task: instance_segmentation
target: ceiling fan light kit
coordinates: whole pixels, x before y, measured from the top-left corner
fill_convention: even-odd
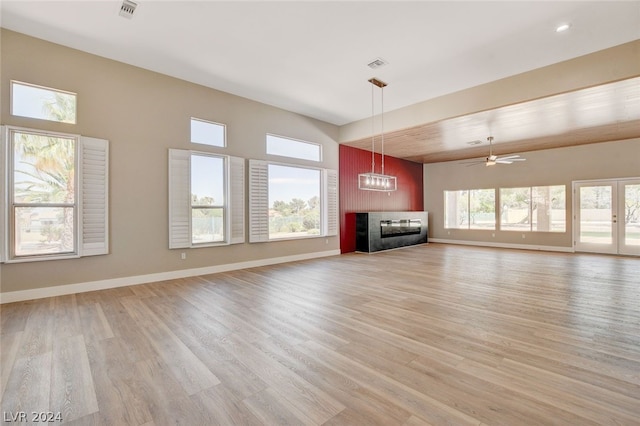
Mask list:
[[[384,123],[383,119],[384,111],[384,102],[383,89],[387,84],[376,78],[372,78],[368,80],[372,85],[372,123],[371,172],[358,174],[358,189],[363,190],[389,192],[397,190],[397,177],[385,174],[384,167]],[[374,104],[374,86],[380,88],[381,92],[381,172],[376,174],[375,167],[375,155]]]

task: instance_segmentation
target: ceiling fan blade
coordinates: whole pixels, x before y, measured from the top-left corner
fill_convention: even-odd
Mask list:
[[[511,155],[507,156],[499,157],[496,159],[501,160],[508,160],[520,158],[520,156],[518,155]]]

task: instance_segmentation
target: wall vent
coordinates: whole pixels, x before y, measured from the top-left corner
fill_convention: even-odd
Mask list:
[[[120,10],[119,15],[126,18],[131,19],[135,10],[138,4],[129,0],[124,0],[121,6]]]
[[[387,64],[388,64],[384,59],[380,58],[377,58],[366,65],[372,69],[376,69]]]

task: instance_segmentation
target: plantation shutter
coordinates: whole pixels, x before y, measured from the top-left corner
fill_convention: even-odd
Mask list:
[[[80,169],[79,196],[80,239],[79,256],[88,256],[108,254],[109,247],[108,234],[109,211],[108,170],[109,145],[107,140],[88,137],[80,137],[79,142]]]
[[[8,137],[8,129],[4,126],[0,126],[0,262],[4,262],[6,259],[8,240],[8,234],[9,236],[6,220],[6,216],[8,212],[9,204],[7,186],[7,173],[8,167],[7,163]]]
[[[249,243],[269,241],[269,225],[268,180],[268,163],[264,161],[254,160],[249,160]]]
[[[169,149],[169,156],[169,249],[182,248],[187,248],[191,246],[191,204],[190,199],[191,195],[191,172],[190,168],[191,164],[191,152],[187,150]]]
[[[229,200],[230,235],[229,240],[230,244],[237,244],[245,242],[245,216],[244,212],[245,208],[245,162],[244,158],[234,157],[229,157],[229,177],[230,181],[229,186],[230,189]]]
[[[325,203],[324,214],[324,232],[326,236],[334,236],[338,234],[338,175],[336,170],[326,169],[323,171],[324,191],[324,199]]]

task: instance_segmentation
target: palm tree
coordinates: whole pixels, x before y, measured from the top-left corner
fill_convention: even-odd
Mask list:
[[[73,204],[75,200],[75,140],[66,138],[49,137],[35,134],[17,133],[14,143],[14,151],[16,156],[15,173],[15,188],[14,195],[15,201],[20,203],[55,204]],[[73,250],[73,236],[74,224],[73,213],[71,209],[63,208],[63,228],[60,233],[63,251]],[[42,230],[49,241],[56,231],[50,227],[46,227]]]
[[[76,151],[75,140],[71,138],[44,136],[32,133],[16,132],[14,142],[15,163],[14,190],[15,202],[45,204],[51,203],[60,204],[73,204],[75,200],[75,157]],[[41,232],[49,241],[60,239],[62,251],[72,251],[74,246],[74,226],[73,209],[63,208],[62,229],[49,226],[42,228]],[[44,103],[45,112],[53,121],[68,122],[73,122],[75,115],[75,98],[70,96],[56,93],[54,101]],[[16,236],[17,244],[20,237],[18,232]]]

